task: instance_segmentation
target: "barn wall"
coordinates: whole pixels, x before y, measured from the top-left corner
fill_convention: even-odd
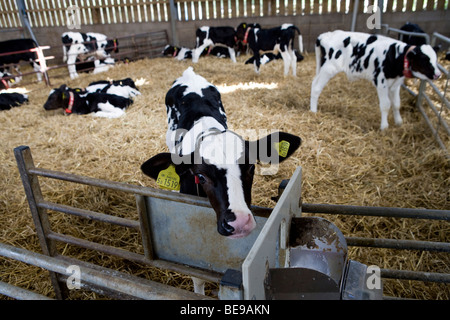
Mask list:
[[[203,25],[236,27],[241,22],[258,22],[264,27],[276,26],[286,23],[293,23],[299,27],[303,34],[304,48],[311,53],[314,49],[315,39],[320,33],[337,29],[350,30],[354,0],[237,0],[207,0],[203,1],[193,0],[140,0],[139,2],[118,0],[108,2],[104,0],[86,0],[82,2],[73,0],[80,10],[80,28],[72,31],[105,33],[110,38],[153,31],[166,30],[171,43],[175,44],[175,38],[172,33],[171,20],[173,18],[179,46],[195,47],[195,29]],[[384,0],[385,5],[381,23],[397,28],[409,21],[417,23],[429,34],[435,31],[450,37],[450,12],[447,1],[441,0],[405,0],[401,2],[392,0]],[[48,45],[54,48],[45,52],[46,55],[53,55],[58,58],[52,62],[61,63],[61,34],[69,30],[66,24],[67,8],[63,5],[65,0],[54,0],[50,2],[42,2],[31,0],[25,2],[27,14],[34,33],[40,45]],[[18,38],[23,35],[17,29],[22,27],[15,0],[0,0],[0,40]],[[377,4],[378,0],[359,0],[356,30],[364,32],[374,32],[366,27],[366,21],[371,15],[368,11],[368,4]],[[171,1],[175,9],[171,11]],[[47,8],[46,4],[55,4]]]

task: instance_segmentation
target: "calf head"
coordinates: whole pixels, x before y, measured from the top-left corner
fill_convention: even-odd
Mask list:
[[[118,39],[108,39],[107,42],[105,49],[105,52],[109,54],[112,52],[117,53],[119,52],[119,44]]]
[[[258,24],[254,24],[240,23],[236,30],[236,37],[237,41],[241,41],[245,44],[246,44],[248,35],[248,33],[251,29],[255,29],[256,28],[261,29],[261,26]]]
[[[44,105],[44,110],[55,110],[60,108],[66,110],[66,114],[67,113],[72,113],[72,108],[74,105],[74,100],[76,95],[77,96],[84,91],[78,88],[72,89],[63,84],[58,88],[52,89],[49,95],[47,100]]]
[[[421,45],[414,48],[407,53],[407,58],[409,62],[411,71],[413,76],[424,80],[428,79],[435,80],[440,77],[441,73],[437,66],[437,57],[436,53],[433,48],[429,45]]]
[[[176,173],[180,176],[180,192],[198,195],[206,195],[216,213],[217,221],[217,229],[220,234],[232,238],[241,238],[247,236],[257,225],[250,209],[251,203],[251,191],[255,169],[255,164],[259,161],[264,163],[277,164],[288,158],[301,145],[301,139],[296,136],[282,132],[277,132],[256,141],[246,141],[231,131],[210,130],[197,141],[195,151],[188,155],[181,156],[169,153],[161,153],[151,158],[141,165],[142,172],[156,180],[160,172],[174,165]]]

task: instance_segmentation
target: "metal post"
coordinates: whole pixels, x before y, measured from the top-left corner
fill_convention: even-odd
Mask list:
[[[18,8],[19,14],[23,27],[27,29],[28,33],[29,33],[31,38],[38,44],[38,43],[34,34],[31,28],[30,22],[29,22],[27,13],[26,12],[24,0],[16,0],[16,3]]]
[[[173,45],[178,46],[179,46],[179,42],[176,27],[177,15],[177,11],[174,0],[170,0],[169,2],[170,16],[170,21],[172,37]]]
[[[354,32],[356,27],[356,20],[358,12],[359,4],[359,0],[355,0],[354,5],[352,17],[351,27],[351,31]]]

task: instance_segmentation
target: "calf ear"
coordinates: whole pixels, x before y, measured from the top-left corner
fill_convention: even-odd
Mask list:
[[[142,164],[141,167],[142,172],[148,176],[156,180],[160,172],[161,171],[167,169],[170,165],[174,165],[176,170],[177,174],[182,175],[188,171],[192,165],[183,163],[175,164],[172,159],[180,159],[174,155],[170,153],[160,153],[149,159]],[[187,156],[185,160],[192,159],[192,154],[191,156]]]
[[[170,153],[160,153],[149,159],[142,164],[141,167],[142,172],[148,176],[156,180],[158,176],[159,172],[166,169],[172,164],[171,155]]]
[[[264,163],[268,163],[273,164],[282,162],[294,153],[299,147],[301,143],[301,138],[297,136],[288,133],[282,132],[275,132],[261,139],[254,141],[249,142],[249,150],[250,154],[249,156],[250,162],[255,159]]]

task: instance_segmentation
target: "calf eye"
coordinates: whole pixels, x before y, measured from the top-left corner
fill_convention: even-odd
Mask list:
[[[206,182],[206,178],[201,174],[197,174],[198,180],[200,184],[204,184]]]

